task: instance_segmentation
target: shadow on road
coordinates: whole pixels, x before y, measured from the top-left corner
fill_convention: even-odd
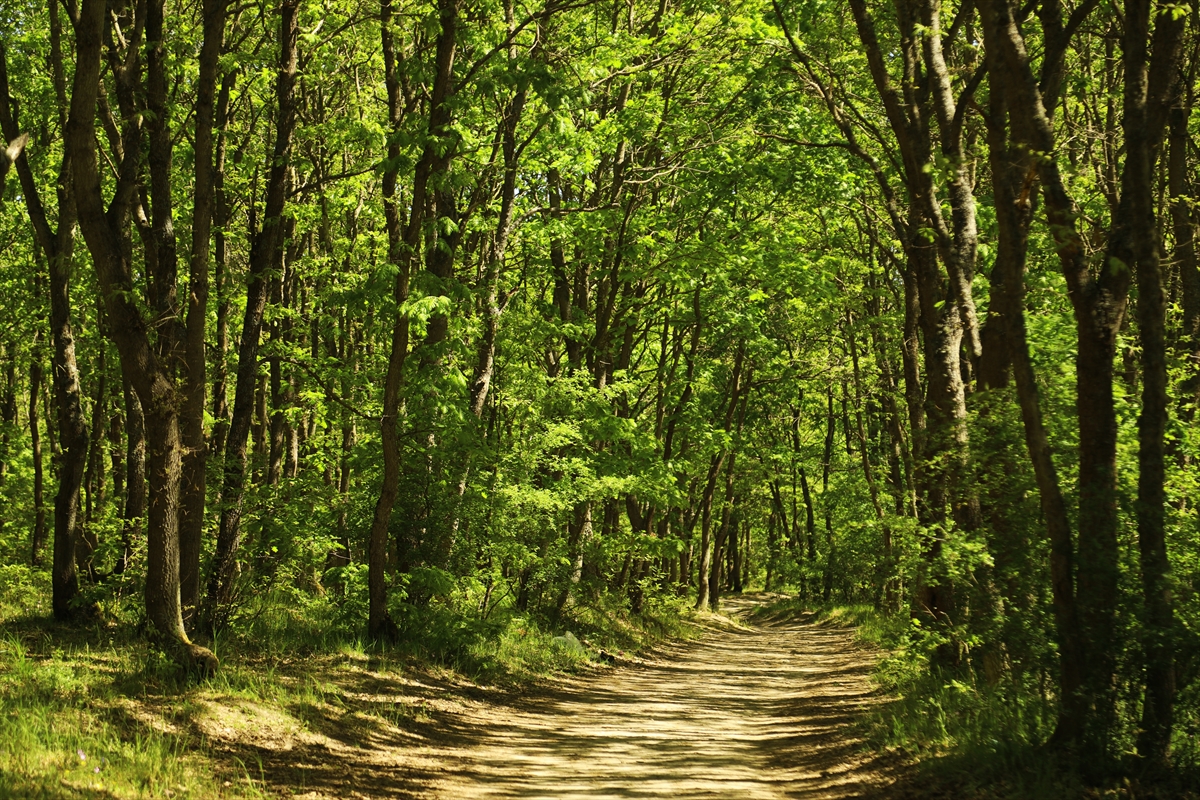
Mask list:
[[[695,641],[663,651],[654,662],[620,668],[593,680],[560,685],[514,709],[481,720],[478,745],[457,756],[439,797],[458,798],[732,798],[775,800],[779,798],[854,798],[872,795],[891,782],[886,760],[869,757],[854,737],[851,724],[875,699],[868,679],[873,657],[854,642],[854,632],[786,619],[751,629],[724,625]],[[734,602],[735,611],[751,602]]]

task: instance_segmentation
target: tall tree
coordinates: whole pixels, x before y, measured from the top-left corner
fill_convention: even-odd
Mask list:
[[[76,224],[71,155],[64,152],[57,180],[57,218],[53,224],[41,198],[41,193],[27,159],[19,159],[16,164],[29,217],[32,223],[37,245],[49,263],[50,321],[53,345],[52,376],[62,451],[55,499],[52,585],[54,614],[60,619],[68,619],[76,613],[74,602],[79,590],[76,562],[76,549],[80,526],[80,492],[87,461],[88,437],[82,406],[82,397],[70,308],[70,288]],[[15,134],[19,126],[10,92],[6,50],[0,42],[0,128],[6,137],[14,140],[13,153],[20,154],[24,139]],[[58,121],[61,126],[67,114],[66,88],[62,70],[61,27],[57,5],[50,4],[51,58],[56,67],[54,77]]]
[[[80,228],[91,253],[105,298],[111,333],[120,355],[122,370],[138,396],[145,413],[150,485],[145,594],[146,612],[161,643],[191,665],[205,671],[215,669],[217,662],[211,652],[190,642],[183,625],[179,583],[178,501],[181,453],[175,385],[164,362],[150,340],[150,327],[134,299],[129,231],[139,176],[142,133],[138,117],[126,117],[121,130],[122,157],[112,199],[105,207],[95,142],[95,116],[100,84],[103,40],[110,21],[103,0],[82,1],[76,26],[76,64],[65,136],[65,149],[71,160]],[[124,56],[109,60],[120,94],[131,94],[139,65],[138,49],[145,20],[139,16],[134,19]]]
[[[234,404],[226,441],[220,517],[215,553],[208,581],[205,624],[210,629],[221,627],[233,596],[238,553],[241,542],[242,505],[244,496],[247,465],[247,443],[253,416],[261,332],[272,270],[280,261],[284,245],[283,226],[291,160],[292,138],[296,124],[295,86],[297,77],[299,0],[282,0],[279,13],[278,55],[275,94],[274,140],[260,230],[253,230],[249,261],[250,276],[239,348]]]

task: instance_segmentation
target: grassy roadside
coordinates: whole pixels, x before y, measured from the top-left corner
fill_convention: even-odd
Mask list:
[[[934,673],[928,667],[931,643],[905,614],[887,615],[868,605],[815,607],[791,597],[755,609],[752,620],[802,616],[815,623],[855,628],[860,641],[880,654],[872,677],[879,691],[889,699],[861,720],[861,734],[867,747],[877,752],[889,752],[910,762],[915,768],[885,796],[890,800],[940,800],[948,797],[975,800],[1193,800],[1200,798],[1200,773],[1193,764],[1179,763],[1174,774],[1151,783],[1126,779],[1103,788],[1085,786],[1070,765],[1043,745],[1055,727],[1057,708],[1047,677],[1021,671],[1006,663],[991,671],[994,661],[987,652],[969,652],[963,668],[951,675]]]
[[[346,760],[365,748],[427,747],[454,726],[455,715],[472,702],[492,702],[549,676],[600,667],[603,653],[630,655],[691,631],[683,604],[663,601],[636,617],[602,600],[571,605],[555,625],[508,608],[494,609],[484,621],[449,602],[409,611],[403,645],[382,651],[336,631],[349,629],[332,600],[282,594],[257,597],[230,634],[214,643],[223,667],[213,679],[192,683],[139,636],[136,621],[117,615],[86,625],[59,625],[46,618],[44,574],[27,571],[0,585],[0,798],[258,798],[294,794],[317,797],[338,796],[334,778],[316,772],[320,760]]]

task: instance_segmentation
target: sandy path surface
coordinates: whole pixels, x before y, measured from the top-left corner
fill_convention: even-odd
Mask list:
[[[718,626],[698,639],[659,652],[653,661],[623,666],[588,679],[561,683],[514,707],[494,710],[478,721],[476,745],[452,754],[434,796],[446,800],[477,798],[519,798],[557,800],[616,798],[739,798],[743,800],[775,800],[779,798],[853,798],[874,796],[891,781],[882,761],[863,753],[849,723],[874,700],[868,678],[872,656],[855,643],[852,631],[787,620],[746,627],[714,619]],[[734,598],[724,601],[723,612],[738,614],[752,605],[752,601]]]

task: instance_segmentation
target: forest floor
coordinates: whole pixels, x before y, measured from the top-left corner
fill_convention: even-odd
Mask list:
[[[762,599],[733,597],[722,601],[728,616],[710,615],[700,620],[706,630],[694,640],[669,644],[646,656],[557,678],[519,691],[481,687],[424,676],[383,676],[361,671],[355,684],[342,683],[341,702],[292,711],[304,723],[298,726],[283,719],[249,719],[252,709],[225,708],[226,724],[209,717],[203,731],[215,753],[237,758],[266,792],[310,798],[548,798],[736,798],[743,800],[876,797],[903,767],[894,757],[868,755],[855,733],[854,720],[879,699],[868,680],[875,655],[856,642],[853,630],[816,624],[808,618],[782,618],[748,625],[740,619]],[[362,714],[355,709],[403,708],[394,715]]]
[[[764,617],[762,607],[782,596],[760,594],[722,598],[722,613],[695,615],[682,636],[636,656],[618,652],[614,665],[589,660],[581,645],[558,641],[578,650],[552,678],[516,675],[486,686],[424,660],[348,647],[329,652],[233,657],[210,681],[181,683],[140,637],[108,625],[61,627],[37,617],[0,626],[0,798],[231,800],[250,798],[470,800],[474,798],[730,798],[735,800],[930,797],[928,784],[913,795],[892,782],[915,775],[901,756],[869,754],[856,723],[885,699],[869,680],[878,653],[859,642],[855,630],[794,609]]]

